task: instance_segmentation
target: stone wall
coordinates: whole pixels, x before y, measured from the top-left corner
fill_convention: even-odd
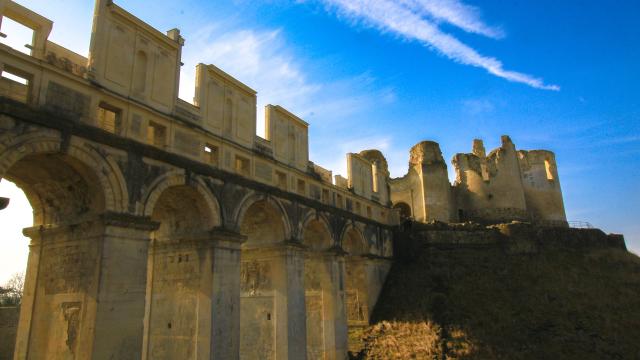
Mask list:
[[[0,307],[0,360],[9,360],[13,358],[13,356],[19,316],[19,307]]]
[[[412,258],[420,248],[425,246],[443,249],[478,248],[500,248],[509,253],[536,253],[549,250],[578,251],[589,249],[619,249],[626,250],[624,236],[617,234],[605,234],[601,229],[582,229],[562,227],[542,227],[528,223],[516,222],[486,226],[472,223],[452,224],[436,223],[427,224],[413,223],[405,224],[404,228],[396,233],[394,253],[401,259]]]

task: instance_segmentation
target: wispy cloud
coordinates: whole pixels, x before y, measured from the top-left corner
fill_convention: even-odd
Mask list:
[[[499,39],[504,37],[504,32],[501,28],[489,26],[482,21],[480,12],[478,8],[473,6],[468,5],[456,0],[402,0],[399,2],[416,12],[428,16],[439,21],[443,21],[462,29],[467,32],[482,35],[493,38]]]
[[[442,31],[437,24],[438,20],[445,21],[466,31],[496,38],[503,36],[502,31],[491,27],[483,23],[480,18],[477,9],[454,0],[403,0],[399,1],[387,0],[320,0],[324,3],[337,10],[339,14],[348,18],[357,23],[377,28],[382,31],[393,33],[408,39],[418,41],[441,54],[459,63],[484,69],[491,74],[513,82],[522,83],[535,88],[556,91],[560,90],[560,86],[545,84],[542,79],[527,74],[505,69],[501,61],[495,58],[482,55],[453,36]]]

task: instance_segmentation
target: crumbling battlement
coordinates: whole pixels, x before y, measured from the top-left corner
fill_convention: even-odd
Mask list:
[[[447,169],[438,144],[430,141],[424,141],[414,146],[410,152],[409,171],[404,177],[390,180],[392,203],[402,212],[402,216],[425,222],[436,220],[446,222],[476,221],[482,223],[493,223],[508,222],[513,220],[530,221],[540,224],[558,226],[566,226],[566,219],[555,158],[552,152],[544,150],[517,150],[514,144],[508,136],[502,136],[500,147],[492,151],[487,156],[482,140],[474,139],[471,153],[458,153],[452,158],[456,179],[453,185],[449,183]]]

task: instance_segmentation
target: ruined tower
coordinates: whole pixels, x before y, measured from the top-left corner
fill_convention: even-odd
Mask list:
[[[434,220],[438,221],[449,222],[451,218],[451,186],[448,179],[447,168],[438,143],[431,141],[423,141],[413,146],[410,152],[409,171],[404,177],[390,180],[392,202],[396,208],[403,209],[409,208],[411,217],[416,220],[426,222]]]

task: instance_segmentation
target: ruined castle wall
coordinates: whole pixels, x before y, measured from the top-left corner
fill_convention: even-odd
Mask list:
[[[417,169],[410,168],[408,172],[403,178],[391,179],[389,183],[391,192],[390,197],[392,204],[397,207],[401,204],[405,204],[410,208],[412,217],[418,221],[425,221],[424,200],[421,177]]]
[[[373,187],[373,182],[372,163],[365,158],[357,154],[349,153],[347,156],[347,163],[349,186],[358,195],[368,198],[372,197]]]
[[[411,149],[410,162],[414,164],[419,164],[422,175],[422,183],[424,196],[425,210],[425,220],[430,221],[434,220],[447,222],[450,221],[450,198],[451,186],[449,182],[447,171],[447,167],[438,143],[427,141],[423,141]]]
[[[460,217],[464,220],[472,220],[488,222],[493,222],[517,220],[524,220],[528,219],[525,197],[521,178],[520,167],[515,147],[508,136],[502,136],[502,147],[491,152],[486,159],[482,158],[482,154],[459,154],[454,157],[454,164],[457,173],[456,192]]]
[[[412,207],[412,215],[416,220],[426,222],[432,220],[450,222],[451,188],[447,173],[447,168],[438,144],[431,141],[424,141],[411,148],[409,164],[410,168],[409,173],[403,178],[391,182],[392,200],[394,205],[401,201]]]
[[[424,164],[422,166],[425,208],[426,212],[425,220],[429,221],[433,220],[447,222],[451,220],[450,216],[451,196],[450,197],[451,187],[447,174],[447,168],[443,161],[442,163]]]
[[[470,220],[483,215],[479,213],[479,209],[487,209],[489,205],[489,191],[487,182],[483,179],[480,166],[480,159],[476,156],[472,154],[456,154],[453,160],[457,175],[456,185],[454,191],[455,206],[457,210],[457,220],[462,221]]]
[[[528,213],[533,221],[538,222],[562,225],[566,225],[566,218],[562,195],[555,157],[552,152],[543,150],[525,151],[518,151],[519,162],[521,170],[523,187],[525,196]]]

